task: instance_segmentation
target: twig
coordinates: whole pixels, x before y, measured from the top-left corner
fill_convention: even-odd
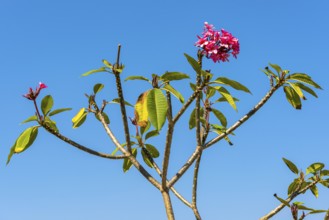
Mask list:
[[[290,203],[293,199],[299,195],[304,193],[319,182],[321,180],[316,180],[310,184],[302,189],[297,191],[297,192],[291,194],[285,201],[288,203]],[[274,216],[275,215],[279,212],[286,206],[285,204],[281,203],[281,204],[264,216],[259,219],[260,220],[267,220]]]
[[[48,132],[52,134],[58,138],[71,145],[81,150],[93,155],[109,159],[123,159],[127,157],[128,156],[122,155],[112,155],[99,152],[96,151],[86,147],[66,137],[58,132],[54,131],[54,130],[44,123],[43,123],[40,125],[48,131]]]
[[[128,121],[127,117],[126,112],[125,102],[122,88],[120,76],[120,72],[118,72],[114,70],[113,72],[115,76],[116,81],[116,85],[119,99],[121,112],[122,119],[124,127],[125,139],[127,144],[127,148],[130,153],[131,151],[130,135],[129,132]],[[117,69],[119,66],[120,56],[121,46],[119,43],[118,48],[117,62],[115,66]]]
[[[229,134],[235,130],[251,117],[253,115],[267,102],[274,93],[282,84],[280,83],[278,84],[277,84],[269,90],[269,91],[259,103],[255,105],[253,109],[251,110],[245,115],[241,118],[234,124],[223,133],[220,135],[212,139],[212,140],[205,144],[205,149],[211,146],[227,136]]]

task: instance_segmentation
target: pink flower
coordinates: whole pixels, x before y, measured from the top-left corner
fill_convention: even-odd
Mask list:
[[[231,53],[236,59],[240,51],[240,47],[238,39],[236,38],[230,33],[223,29],[220,31],[215,31],[214,26],[205,22],[204,25],[204,31],[201,36],[203,37],[197,36],[199,40],[195,44],[196,46],[201,48],[201,53],[205,55],[207,58],[211,59],[215,62],[227,62]]]
[[[27,94],[26,94],[22,96],[30,100],[36,100],[36,98],[37,98],[39,94],[42,89],[47,88],[46,84],[45,84],[41,82],[39,82],[39,86],[37,87],[35,91],[34,92],[32,88],[29,88],[29,90]]]

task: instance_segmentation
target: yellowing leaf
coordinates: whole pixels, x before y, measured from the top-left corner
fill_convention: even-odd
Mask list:
[[[146,91],[139,96],[137,101],[134,107],[135,111],[135,118],[137,122],[137,124],[141,127],[146,127],[148,122],[148,116],[147,101],[147,96],[149,92],[150,91]]]

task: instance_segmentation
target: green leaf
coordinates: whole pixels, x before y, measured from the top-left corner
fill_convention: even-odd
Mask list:
[[[104,87],[104,85],[100,83],[96,84],[95,84],[93,88],[94,94],[96,94],[101,91]]]
[[[302,106],[300,98],[296,92],[295,91],[295,90],[288,86],[284,86],[284,91],[286,95],[286,98],[291,105],[296,109],[300,110]]]
[[[298,168],[297,167],[294,163],[287,159],[283,158],[282,158],[284,162],[293,173],[298,174],[299,172]]]
[[[234,99],[228,91],[228,90],[223,87],[217,86],[215,87],[214,87],[227,101],[232,107],[233,109],[237,111],[236,103],[235,103]]]
[[[22,122],[20,123],[22,124],[33,121],[38,121],[38,119],[36,115],[34,115],[30,117]]]
[[[313,210],[308,213],[309,214],[315,214],[327,212],[327,210]]]
[[[227,102],[227,99],[223,97],[221,97],[215,101],[215,103],[220,102]],[[234,97],[233,98],[233,99],[235,102],[240,101],[240,100]]]
[[[279,197],[275,194],[274,193],[275,198],[277,198],[280,202],[289,207],[290,207],[290,204],[285,200]]]
[[[144,148],[142,148],[141,151],[142,156],[145,163],[151,168],[153,168],[152,158],[151,155],[147,154],[150,153]]]
[[[166,81],[182,80],[183,79],[190,78],[189,75],[185,74],[186,73],[176,72],[168,72],[164,73],[161,77],[160,75],[161,80]]]
[[[38,126],[34,126],[29,128],[28,128],[24,131],[21,134],[18,138],[15,145],[14,152],[15,153],[20,153],[24,151],[33,144],[33,143],[37,136],[38,132]]]
[[[113,65],[105,59],[102,60],[102,61],[105,66],[111,69],[113,68]]]
[[[132,163],[129,158],[125,158],[123,164],[123,171],[126,172],[131,168],[132,164]],[[132,154],[136,159],[137,154],[137,150],[138,149],[134,148],[132,150]]]
[[[310,211],[314,209],[310,208],[309,208],[303,205],[299,205],[297,204],[298,209],[301,210],[307,210]]]
[[[230,86],[235,89],[238,90],[246,92],[251,94],[250,90],[246,87],[240,83],[236,81],[223,77],[220,77],[218,78],[214,81],[213,82],[221,84]]]
[[[321,86],[314,82],[311,78],[311,77],[306,74],[300,73],[294,73],[296,74],[292,74],[287,77],[287,79],[290,79],[298,81],[304,83],[308,84],[318,89],[322,89]]]
[[[269,63],[270,66],[274,69],[275,69],[278,74],[281,74],[282,70],[280,66],[276,64],[273,64]]]
[[[196,85],[192,83],[190,83],[190,87],[194,92],[196,89]]]
[[[329,179],[324,179],[326,180],[321,180],[320,183],[321,184],[325,187],[329,188]]]
[[[44,115],[47,115],[53,106],[53,99],[51,95],[48,95],[44,97],[41,102],[41,109]]]
[[[160,89],[154,89],[150,90],[150,91],[147,95],[147,109],[149,114],[149,118],[152,125],[159,131],[165,123],[168,106],[167,107],[167,102],[166,98]]]
[[[185,53],[184,54],[184,55],[189,63],[195,71],[196,73],[200,74],[201,68],[200,64],[192,57]]]
[[[227,120],[224,114],[218,110],[213,108],[212,109],[212,113],[214,114],[224,127],[227,127]]]
[[[147,96],[149,92],[150,91],[146,91],[139,96],[137,101],[134,107],[135,111],[134,112],[135,118],[138,125],[138,126],[142,127],[146,127],[147,126],[149,114],[147,106]]]
[[[155,158],[159,157],[160,154],[158,150],[153,145],[149,144],[145,144],[145,146],[148,151],[153,158]]]
[[[77,114],[72,118],[73,128],[77,128],[83,124],[86,119],[87,115],[87,113],[85,109],[86,108],[81,108]]]
[[[108,116],[105,112],[102,112],[102,115],[106,123],[106,124],[110,124],[110,120]],[[95,114],[96,119],[100,121],[101,121],[98,115]]]
[[[325,165],[322,163],[314,163],[310,165],[306,170],[306,175],[310,173],[314,174],[323,169]]]
[[[316,198],[318,198],[319,195],[317,186],[315,185],[314,185],[310,188],[312,193]]]
[[[16,141],[15,144],[11,147],[10,152],[7,159],[6,165],[8,165],[10,161],[12,156],[14,155],[15,151]]]
[[[301,83],[296,83],[298,82],[294,83],[296,85],[300,88],[306,92],[307,92],[313,96],[317,98],[318,97],[316,93],[310,88]]]
[[[159,131],[158,130],[154,130],[149,132],[145,135],[145,140],[146,140],[151,137],[153,137],[159,135]]]
[[[148,120],[147,123],[145,127],[140,127],[140,130],[142,136],[145,132],[147,132],[151,126],[151,124]]]
[[[215,124],[211,124],[213,130],[216,134],[220,135],[226,132],[226,128],[222,126]],[[224,140],[226,140],[231,147],[233,144],[227,135],[226,137],[225,135]]]
[[[329,176],[329,170],[321,170],[320,175],[321,176]]]
[[[58,129],[56,125],[56,122],[52,120],[48,117],[46,117],[45,120],[45,124],[49,127],[56,132],[58,132]]]
[[[105,67],[100,67],[102,68],[92,70],[85,73],[80,76],[86,76],[99,72],[107,72]]]
[[[148,79],[142,76],[131,76],[127,77],[124,81],[133,80],[143,80],[151,83],[152,82]]]
[[[189,129],[194,129],[192,128],[196,127],[196,119],[195,115],[196,113],[196,109],[193,109],[193,110],[190,116],[189,123]],[[200,119],[201,117],[202,116],[204,111],[202,107],[200,110]]]
[[[212,97],[216,94],[216,91],[213,87],[209,86],[208,85],[207,90],[206,96],[208,99]]]
[[[161,89],[163,89],[169,92],[175,96],[181,103],[184,103],[184,98],[181,94],[181,93],[174,89],[171,85],[167,84]]]
[[[290,195],[298,190],[299,185],[300,181],[297,177],[295,180],[294,178],[294,181],[289,185],[288,189],[287,194]]]
[[[62,109],[57,109],[50,112],[49,115],[50,116],[52,116],[65,111],[69,111],[73,109],[71,108],[60,108]]]
[[[116,98],[114,99],[109,103],[113,103],[120,104],[120,98]],[[125,105],[132,107],[135,107],[133,105],[126,101],[124,101]]]
[[[277,83],[279,81],[279,77],[272,72],[271,70],[267,68],[268,69],[261,69],[262,72],[266,74],[265,75],[269,76],[267,77],[269,78],[273,77]]]
[[[297,85],[293,83],[289,82],[288,83],[298,95],[301,99],[306,100],[306,99],[301,89],[298,85]]]

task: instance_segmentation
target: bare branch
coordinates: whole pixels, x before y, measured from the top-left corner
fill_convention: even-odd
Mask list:
[[[81,150],[93,155],[109,159],[123,159],[127,157],[128,156],[122,155],[112,155],[99,152],[96,151],[86,147],[66,137],[58,132],[54,131],[54,130],[44,123],[42,123],[41,126],[47,130],[47,131],[63,141]]]

